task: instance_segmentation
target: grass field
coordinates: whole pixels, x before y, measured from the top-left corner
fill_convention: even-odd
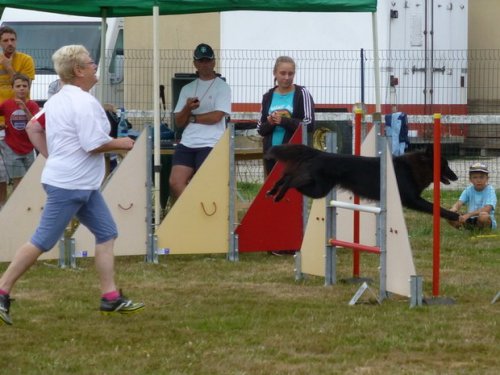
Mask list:
[[[455,230],[442,221],[441,295],[454,298],[457,304],[449,306],[427,306],[410,309],[406,298],[391,298],[379,305],[363,302],[353,307],[347,304],[359,286],[346,284],[324,287],[322,278],[309,277],[299,282],[294,281],[294,261],[292,256],[277,257],[266,254],[240,254],[240,261],[232,264],[222,255],[163,256],[158,265],[145,264],[142,257],[117,257],[117,279],[125,294],[148,305],[143,312],[130,316],[104,317],[98,313],[99,292],[92,258],[80,260],[78,270],[58,269],[55,262],[40,262],[20,280],[12,294],[16,300],[10,308],[14,326],[0,326],[0,374],[215,374],[313,374],[498,374],[500,370],[500,302],[492,306],[491,300],[500,289],[500,239],[497,235],[482,237],[466,232]],[[425,297],[432,295],[432,221],[430,216],[407,211],[406,215],[417,271],[424,279]],[[339,277],[350,277],[351,253],[342,249],[338,255]],[[378,259],[371,255],[362,255],[361,271],[375,278]],[[6,264],[0,264],[0,271],[5,270]]]

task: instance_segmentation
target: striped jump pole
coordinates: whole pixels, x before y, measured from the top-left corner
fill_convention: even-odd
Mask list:
[[[455,303],[454,298],[442,297],[440,295],[440,225],[441,221],[440,214],[440,187],[441,165],[441,138],[442,134],[441,119],[441,113],[437,113],[433,115],[434,125],[433,132],[434,140],[433,151],[434,155],[433,172],[434,189],[433,194],[433,243],[432,294],[432,298],[424,298],[424,303],[431,305],[451,305]]]
[[[355,109],[354,144],[354,155],[359,156],[361,155],[361,135],[362,115],[363,111],[359,108]],[[359,211],[355,210],[353,214],[353,243],[360,243],[360,216]],[[360,277],[360,252],[353,247],[353,271],[352,269],[353,277],[356,279]],[[360,200],[359,196],[354,195],[354,204],[359,204]]]
[[[434,181],[433,222],[433,282],[432,293],[433,297],[439,297],[440,281],[440,182],[441,160],[440,158],[441,154],[441,114],[437,113],[434,116],[434,127],[433,131],[434,139],[433,151],[434,153],[434,173],[433,177]]]

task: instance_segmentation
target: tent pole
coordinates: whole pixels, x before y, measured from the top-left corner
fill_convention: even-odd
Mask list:
[[[101,28],[100,59],[100,64],[97,62],[99,65],[99,79],[100,83],[98,86],[97,99],[104,105],[104,86],[107,82],[106,65],[107,67],[106,54],[106,43],[107,21],[107,8],[103,7],[99,10],[101,10]]]
[[[372,12],[372,32],[373,38],[374,60],[374,67],[375,89],[375,96],[376,112],[381,114],[381,98],[380,75],[379,56],[378,37],[377,14],[376,12]]]
[[[154,150],[155,194],[155,232],[160,223],[160,172],[161,168],[160,151],[160,107],[158,89],[159,91],[159,43],[158,39],[159,9],[158,5],[153,6],[153,94],[152,98],[153,102],[154,124]]]

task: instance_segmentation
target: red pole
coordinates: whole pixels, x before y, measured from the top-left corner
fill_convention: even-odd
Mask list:
[[[434,183],[433,219],[433,296],[435,297],[439,296],[440,263],[440,194],[441,148],[441,114],[437,113],[434,116],[434,145],[433,149],[434,153],[434,174],[433,172]]]
[[[345,241],[332,239],[331,241],[330,239],[330,244],[335,245],[333,246],[348,248],[350,247],[357,250],[358,251],[363,251],[377,254],[381,254],[380,247],[365,245],[356,243],[352,243]]]
[[[354,155],[361,155],[361,130],[362,114],[362,110],[358,108],[355,111],[354,151]],[[353,242],[359,244],[360,240],[360,215],[359,211],[353,211]],[[360,278],[360,253],[358,249],[353,248],[353,278]],[[355,195],[354,198],[354,204],[359,204],[360,200],[359,196]]]

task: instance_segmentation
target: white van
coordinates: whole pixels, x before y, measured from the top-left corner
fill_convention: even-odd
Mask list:
[[[101,57],[101,18],[84,17],[9,8],[5,8],[1,18],[0,25],[8,25],[16,31],[17,37],[17,50],[31,55],[35,62],[36,74],[31,90],[31,98],[41,103],[47,101],[49,84],[58,78],[54,71],[51,56],[59,47],[70,44],[82,44],[88,49],[94,61],[98,62],[98,74],[102,76],[102,69],[106,69],[106,82],[99,82],[94,89],[95,93],[99,92],[98,85],[104,85],[103,96],[101,102],[121,106],[123,102],[123,18],[107,18],[107,24],[105,58]]]

